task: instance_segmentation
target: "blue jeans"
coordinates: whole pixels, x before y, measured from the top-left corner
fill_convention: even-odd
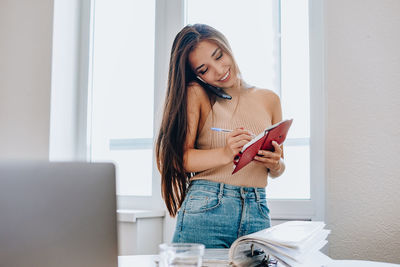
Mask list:
[[[202,243],[208,248],[229,248],[234,241],[239,237],[245,235],[270,227],[270,222],[269,211],[266,200],[265,188],[242,187],[213,182],[205,180],[196,180],[191,182],[184,201],[178,213],[176,227],[173,239],[174,243]]]

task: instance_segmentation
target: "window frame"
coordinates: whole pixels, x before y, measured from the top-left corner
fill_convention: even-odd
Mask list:
[[[309,44],[310,66],[310,136],[309,140],[310,156],[310,200],[298,199],[300,200],[276,199],[267,200],[271,211],[270,215],[272,220],[317,220],[324,221],[325,217],[325,116],[325,101],[324,84],[323,80],[324,76],[324,42],[323,27],[324,23],[323,14],[324,6],[322,1],[316,0],[309,0]],[[276,2],[281,0],[272,0]]]
[[[323,79],[324,62],[323,19],[323,2],[318,0],[309,0],[309,15],[310,65],[310,137],[309,141],[310,153],[310,200],[268,199],[272,220],[292,220],[296,219],[309,220],[324,220],[325,214],[325,130],[325,97]],[[156,140],[160,123],[167,80],[170,49],[175,35],[184,26],[185,18],[185,0],[156,0],[155,44],[154,85],[154,101],[153,140]],[[93,35],[93,8],[96,0],[83,0],[81,4],[80,67],[78,112],[77,159],[89,161],[90,137],[90,113],[89,115],[91,91],[90,71],[92,62],[91,47]],[[153,152],[152,196],[117,196],[118,209],[134,209],[165,210],[164,204],[162,200],[160,175],[155,163],[155,156]],[[273,0],[275,6],[279,7],[280,0]]]

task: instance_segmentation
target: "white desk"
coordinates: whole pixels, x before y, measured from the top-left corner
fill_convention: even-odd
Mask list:
[[[136,255],[132,256],[118,256],[118,267],[131,267],[135,266],[146,267],[153,267],[157,266],[155,261],[159,257],[156,255]],[[387,263],[369,261],[351,260],[332,260],[327,257],[329,263],[322,265],[325,267],[399,267],[400,265]]]
[[[118,267],[132,267],[136,266],[145,267],[153,267],[157,266],[155,262],[156,259],[158,259],[158,255],[134,255],[132,256],[119,256],[118,259]]]
[[[359,267],[357,266],[364,267],[399,267],[400,265],[396,264],[385,263],[381,262],[368,261],[354,260],[333,260],[332,263],[325,267]]]

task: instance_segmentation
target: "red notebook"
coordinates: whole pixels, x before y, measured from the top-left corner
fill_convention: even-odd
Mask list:
[[[293,119],[288,120],[284,120],[271,126],[255,137],[248,143],[244,147],[243,145],[242,151],[237,154],[234,161],[235,167],[232,173],[233,174],[235,173],[245,166],[254,159],[259,150],[264,150],[275,151],[271,141],[275,141],[279,144],[282,144],[285,140],[289,129],[292,123]]]

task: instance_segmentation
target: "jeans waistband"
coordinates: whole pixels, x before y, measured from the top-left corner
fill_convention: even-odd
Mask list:
[[[195,180],[191,181],[188,189],[195,190],[200,190],[217,193],[219,197],[226,196],[244,198],[254,198],[258,201],[260,198],[265,200],[266,196],[265,188],[253,187],[247,187],[231,185],[226,184],[222,183],[205,180]]]

